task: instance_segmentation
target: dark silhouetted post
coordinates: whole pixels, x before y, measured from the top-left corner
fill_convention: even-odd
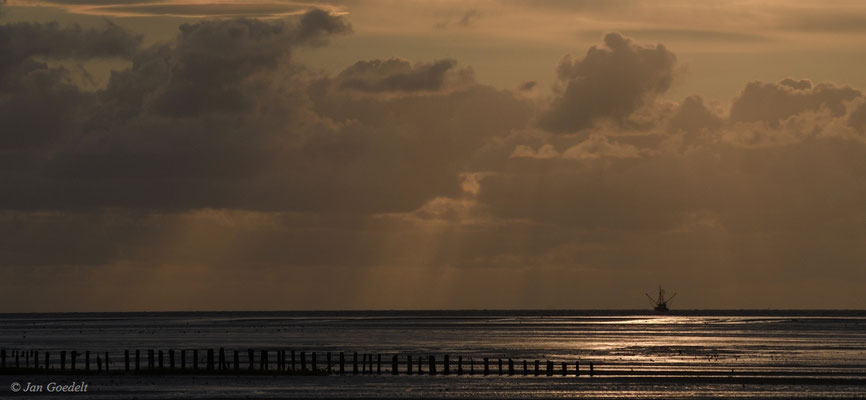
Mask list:
[[[535,360],[534,363],[534,375],[537,376],[540,374],[540,364],[539,360]]]
[[[548,376],[552,376],[553,374],[554,364],[552,361],[548,360],[546,363],[547,370],[546,371],[546,375]]]
[[[580,376],[580,364],[579,360],[575,362],[575,376],[578,377]]]
[[[158,363],[159,369],[163,369],[164,367],[164,361],[163,350],[159,350],[158,353]]]
[[[483,361],[484,363],[484,375],[489,375],[489,359],[486,357],[485,356]]]
[[[248,361],[249,365],[248,368],[251,372],[254,368],[254,350],[252,349],[248,349]]]
[[[368,373],[372,374],[373,372],[373,354],[369,354],[368,357]]]
[[[169,368],[172,370],[176,369],[175,368],[175,353],[174,349],[170,349],[169,352]]]
[[[567,376],[567,363],[563,361],[561,364],[562,370],[562,376]]]
[[[317,357],[316,352],[312,352],[311,359],[311,371],[317,371],[318,367],[317,366]]]
[[[96,358],[98,370],[97,371],[101,373],[102,371],[102,361],[98,354]]]
[[[148,368],[150,369],[154,369],[155,363],[155,359],[154,350],[152,349],[148,349]]]
[[[181,369],[186,369],[186,350],[184,349],[182,349],[180,353],[181,367]]]
[[[278,371],[282,371],[286,370],[286,350],[282,349],[278,351]]]
[[[380,375],[381,373],[381,354],[377,354],[377,375]]]
[[[233,350],[233,354],[234,368],[235,371],[239,371],[240,367],[239,352],[238,350]]]
[[[422,361],[423,357],[422,356],[418,356],[417,371],[418,375],[422,375],[423,373],[423,369],[422,367],[423,365]]]
[[[458,375],[462,375],[463,373],[462,356],[458,356],[458,364],[457,373]]]
[[[198,369],[199,358],[198,355],[198,349],[194,349],[193,352],[193,369],[196,370]]]
[[[430,357],[429,355],[429,374],[432,375],[436,375],[436,365],[435,356],[431,355]]]
[[[106,352],[104,353],[105,371],[108,372],[109,372],[109,366],[110,362],[108,352]]]
[[[85,354],[85,371],[90,371],[90,351],[86,351]]]
[[[330,351],[326,353],[327,372],[329,375],[332,374],[332,360],[331,353]]]
[[[219,352],[219,356],[218,363],[219,365],[217,369],[222,370],[226,369],[226,358],[225,351],[223,347],[220,347]]]
[[[450,371],[450,367],[449,356],[447,354],[443,356],[443,374],[445,375],[449,375]]]
[[[339,372],[342,376],[345,372],[345,357],[344,352],[340,352],[339,355]],[[293,369],[294,367],[294,351],[293,353]]]
[[[528,365],[527,360],[523,360],[523,374],[525,377],[528,373]]]
[[[48,370],[50,369],[50,352],[46,351],[45,354],[45,369]]]
[[[508,374],[510,375],[514,375],[514,362],[513,360],[509,358],[508,363]]]
[[[391,374],[394,375],[398,375],[398,357],[399,356],[396,355],[392,356],[392,365]]]
[[[295,351],[293,350],[291,350],[291,370],[294,371],[296,370],[296,360]]]
[[[503,363],[501,358],[499,358],[498,361],[498,373],[499,375],[503,375]]]
[[[268,351],[266,350],[261,350],[260,359],[261,357],[261,362],[260,370],[265,371],[268,369]]]
[[[137,373],[140,369],[140,351],[141,350],[137,349],[135,351],[135,370]]]
[[[470,359],[470,375],[474,375],[474,360],[471,356]]]
[[[39,353],[38,351],[34,351],[34,355],[33,359],[34,359],[33,367],[34,369],[38,369],[39,367]]]
[[[412,375],[413,368],[412,357],[411,355],[407,355],[407,375]]]
[[[589,364],[590,370],[589,368],[590,376],[592,376],[594,375],[594,366],[593,362],[590,362]]]
[[[76,362],[77,356],[78,355],[77,351],[73,350],[72,352],[71,350],[71,364],[70,369],[73,371],[75,371],[76,366]],[[18,367],[17,358],[16,356],[16,367]]]
[[[208,349],[207,350],[207,361],[206,367],[207,371],[214,371],[215,367],[214,358],[214,349],[210,348]]]
[[[306,354],[303,350],[300,354],[301,366],[301,370],[303,371],[307,371],[306,356]]]
[[[359,353],[355,352],[353,354],[353,374],[356,375],[358,374],[358,354]]]
[[[128,372],[130,371],[130,355],[129,350],[125,350],[124,353],[124,357],[125,371]]]
[[[60,354],[61,362],[61,371],[65,371],[66,357],[66,351],[61,351],[61,356]]]

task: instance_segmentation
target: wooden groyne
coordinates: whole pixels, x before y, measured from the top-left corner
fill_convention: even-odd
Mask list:
[[[0,373],[141,374],[248,374],[329,375],[502,375],[547,376],[591,376],[596,373],[593,362],[541,360],[515,360],[511,358],[495,358],[485,357],[478,359],[461,355],[435,354],[426,355],[343,352],[310,352],[287,349],[221,349],[142,349],[124,350],[122,354],[106,352],[76,351],[51,351],[8,349],[0,349]]]

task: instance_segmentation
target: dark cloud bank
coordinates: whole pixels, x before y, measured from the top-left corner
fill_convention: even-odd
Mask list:
[[[853,284],[863,283],[866,234],[866,102],[858,88],[796,79],[748,83],[730,106],[707,104],[697,95],[672,104],[660,100],[680,71],[675,54],[662,45],[645,45],[613,32],[581,56],[565,56],[555,68],[557,82],[551,98],[538,101],[522,96],[535,82],[514,93],[475,83],[471,69],[450,58],[412,62],[397,58],[362,60],[331,76],[307,70],[292,54],[300,46],[325,46],[329,38],[352,32],[348,20],[315,10],[291,20],[224,19],[184,24],[173,42],[142,47],[142,37],[109,22],[99,28],[23,23],[0,25],[0,185],[5,195],[0,197],[0,287],[7,311],[95,309],[97,295],[120,296],[119,309],[232,307],[224,303],[203,300],[217,293],[265,293],[233,308],[393,307],[369,292],[384,287],[415,287],[410,283],[456,274],[462,278],[429,293],[437,301],[407,303],[407,307],[496,307],[468,286],[482,277],[510,292],[501,307],[640,306],[617,297],[662,281],[690,288],[694,307],[803,307],[789,296],[808,290],[825,294],[821,307],[866,307]],[[99,58],[125,58],[131,66],[114,72],[105,88],[87,91],[74,83],[70,65]],[[43,279],[58,295],[24,304],[8,302],[25,294],[13,282],[19,279]],[[165,275],[203,281],[198,290],[186,295],[159,279]],[[139,295],[159,286],[168,293],[164,304],[121,295],[118,284]],[[334,287],[346,294],[324,303],[310,302],[307,293]],[[285,295],[275,282],[307,282],[308,290]],[[607,303],[583,302],[610,292]],[[742,303],[723,304],[735,291]],[[367,276],[376,285],[356,287]]]

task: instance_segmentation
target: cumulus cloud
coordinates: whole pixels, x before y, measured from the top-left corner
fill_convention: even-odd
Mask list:
[[[782,120],[793,115],[809,110],[827,109],[836,117],[843,115],[846,111],[845,102],[852,100],[863,95],[859,90],[846,86],[836,86],[830,83],[820,83],[814,86],[809,80],[801,80],[785,79],[778,83],[750,82],[733,102],[731,106],[730,119],[736,122],[762,121],[771,124],[777,124]]]
[[[641,45],[617,33],[609,33],[604,38],[604,47],[592,46],[582,59],[569,55],[564,57],[556,68],[558,81],[555,95],[548,109],[541,118],[541,125],[552,132],[573,132],[589,128],[599,119],[608,119],[621,122],[654,96],[664,92],[670,87],[675,73],[676,56],[661,44],[650,46]]]
[[[441,90],[447,87],[472,82],[472,69],[456,69],[456,60],[446,59],[426,63],[420,62],[413,65],[408,61],[396,58],[385,60],[377,60],[359,61],[345,69],[337,75],[336,79],[340,88],[369,93],[400,92],[408,93],[415,92],[428,92]]]

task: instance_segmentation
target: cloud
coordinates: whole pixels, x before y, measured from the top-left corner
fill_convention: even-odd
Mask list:
[[[417,63],[413,65],[408,61],[396,58],[380,60],[359,61],[340,72],[336,78],[339,88],[368,93],[384,93],[391,92],[402,93],[438,91],[447,87],[472,82],[472,69],[464,69],[456,70],[456,61],[449,59],[438,60],[428,63]]]
[[[555,95],[548,109],[541,117],[541,125],[552,132],[575,132],[591,127],[599,118],[621,122],[654,96],[664,92],[670,87],[675,73],[676,56],[662,45],[650,46],[640,45],[617,33],[610,33],[604,37],[605,47],[591,47],[582,60],[569,55],[563,58],[557,67],[558,82]]]
[[[247,1],[227,0],[220,0],[205,2],[165,0],[137,0],[120,2],[99,0],[33,0],[25,2],[16,2],[15,5],[60,7],[71,13],[87,15],[95,15],[113,17],[166,17],[199,18],[249,17],[266,18],[284,18],[289,16],[300,15],[315,9],[322,9],[334,14],[342,13],[342,9],[323,2],[316,2],[314,5],[308,2],[260,0]]]
[[[818,110],[824,107],[837,117],[843,115],[846,111],[845,103],[863,95],[860,91],[847,86],[838,87],[830,83],[820,83],[814,86],[809,80],[800,80],[786,79],[778,83],[750,82],[733,102],[731,106],[730,120],[736,122],[760,121],[776,125],[783,119],[808,110]]]

